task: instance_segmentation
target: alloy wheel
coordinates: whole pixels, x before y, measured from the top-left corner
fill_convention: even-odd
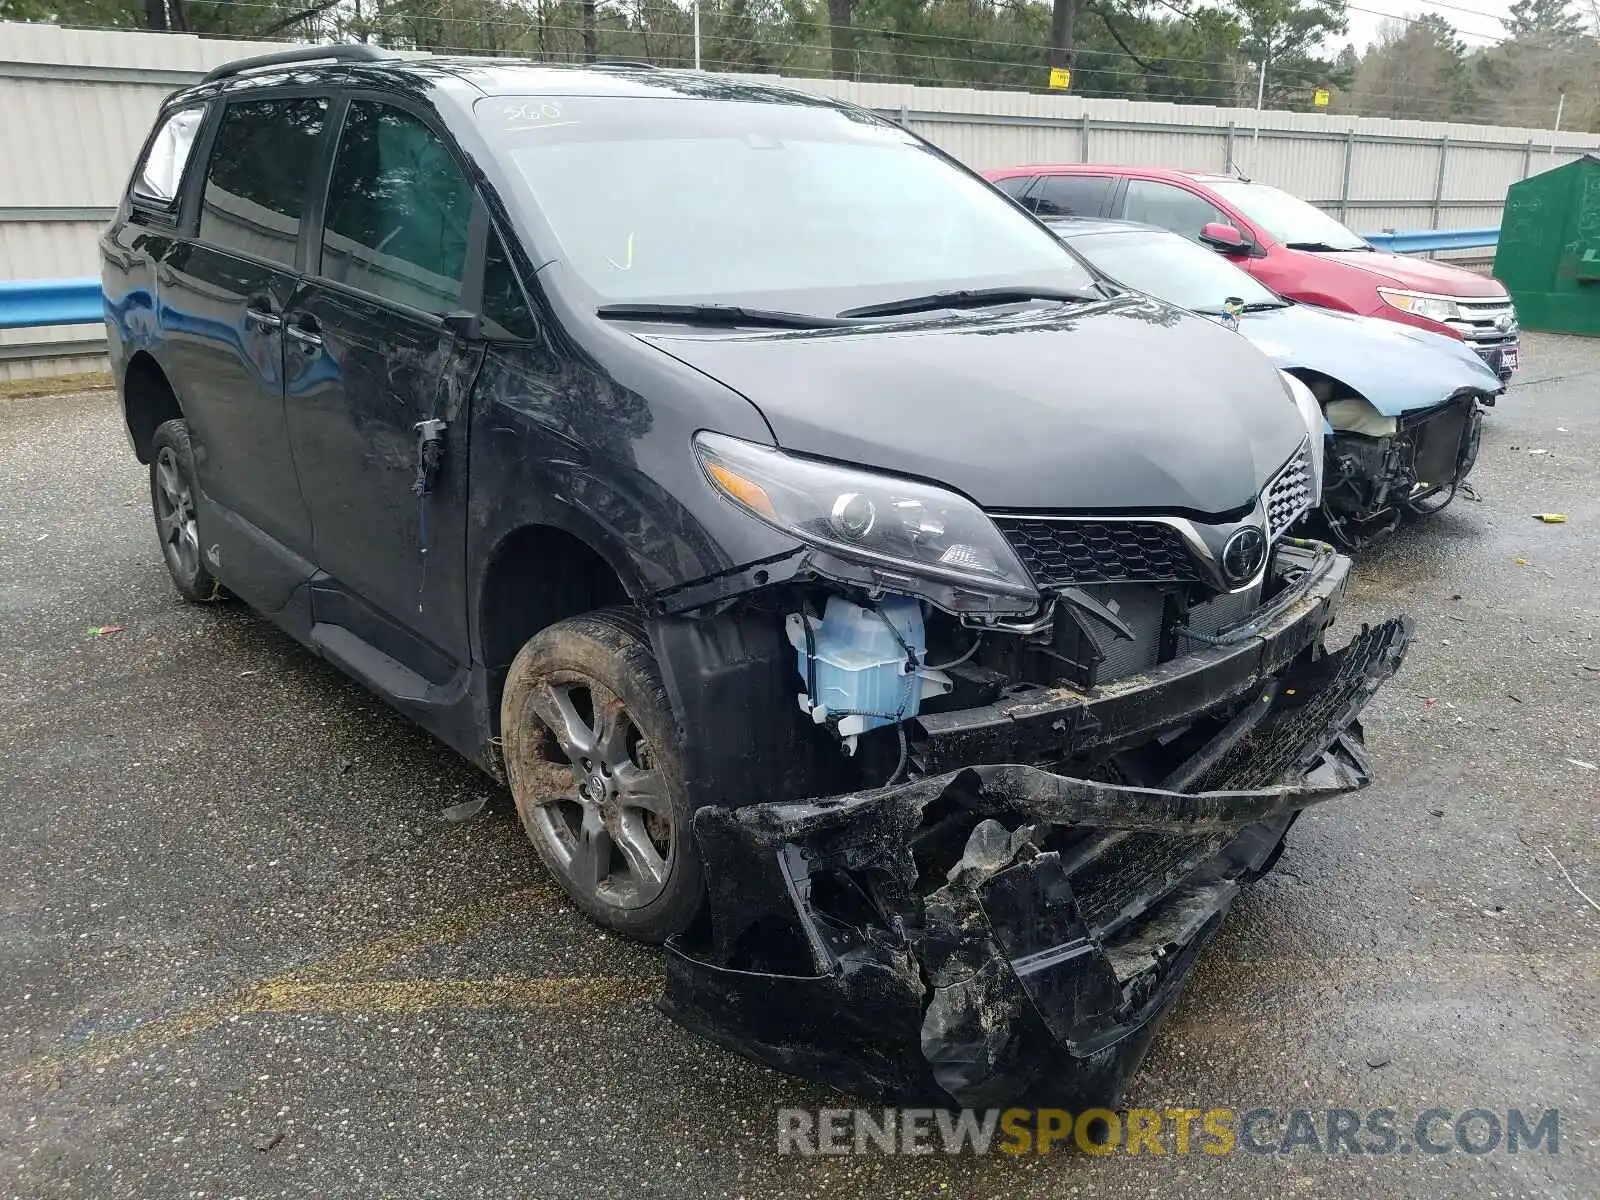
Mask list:
[[[169,445],[161,449],[155,464],[156,481],[155,496],[156,520],[164,551],[173,572],[182,579],[191,580],[198,574],[200,563],[200,550],[195,508],[192,491],[182,472],[177,455]]]
[[[550,763],[533,795],[529,818],[534,832],[548,843],[569,887],[615,907],[639,909],[660,895],[671,871],[676,845],[673,810],[667,787],[646,738],[620,698],[595,681],[567,671],[542,682],[533,691],[531,706],[549,734],[543,757]]]

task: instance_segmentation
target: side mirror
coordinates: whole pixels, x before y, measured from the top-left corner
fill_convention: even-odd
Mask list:
[[[1254,244],[1239,230],[1231,225],[1219,222],[1212,222],[1203,226],[1198,239],[1203,243],[1229,256],[1249,254],[1254,248]]]

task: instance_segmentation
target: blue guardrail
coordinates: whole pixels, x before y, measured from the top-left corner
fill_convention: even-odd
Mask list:
[[[98,324],[105,318],[100,279],[96,276],[71,279],[0,281],[0,329],[26,328],[57,325]]]
[[[1366,234],[1361,236],[1377,249],[1397,253],[1414,253],[1496,247],[1498,239],[1498,227],[1456,230],[1399,231]]]
[[[71,279],[0,281],[0,329],[100,323],[105,316],[100,280],[94,276]],[[1493,247],[1497,245],[1498,231],[1496,227],[1482,229],[1381,232],[1363,235],[1374,248],[1397,253],[1415,253]]]

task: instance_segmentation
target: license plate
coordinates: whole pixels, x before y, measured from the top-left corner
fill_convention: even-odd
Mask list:
[[[1508,371],[1516,371],[1519,366],[1519,347],[1509,347],[1501,350],[1501,366]]]

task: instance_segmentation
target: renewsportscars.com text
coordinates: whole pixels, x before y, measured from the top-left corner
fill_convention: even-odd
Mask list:
[[[1232,1108],[1088,1109],[1076,1114],[1058,1109],[959,1110],[925,1109],[781,1109],[777,1115],[777,1149],[780,1154],[801,1155],[1001,1153],[1023,1155],[1073,1151],[1096,1155],[1285,1154],[1359,1155],[1560,1153],[1560,1110],[1432,1107],[1406,1116],[1399,1110]]]

